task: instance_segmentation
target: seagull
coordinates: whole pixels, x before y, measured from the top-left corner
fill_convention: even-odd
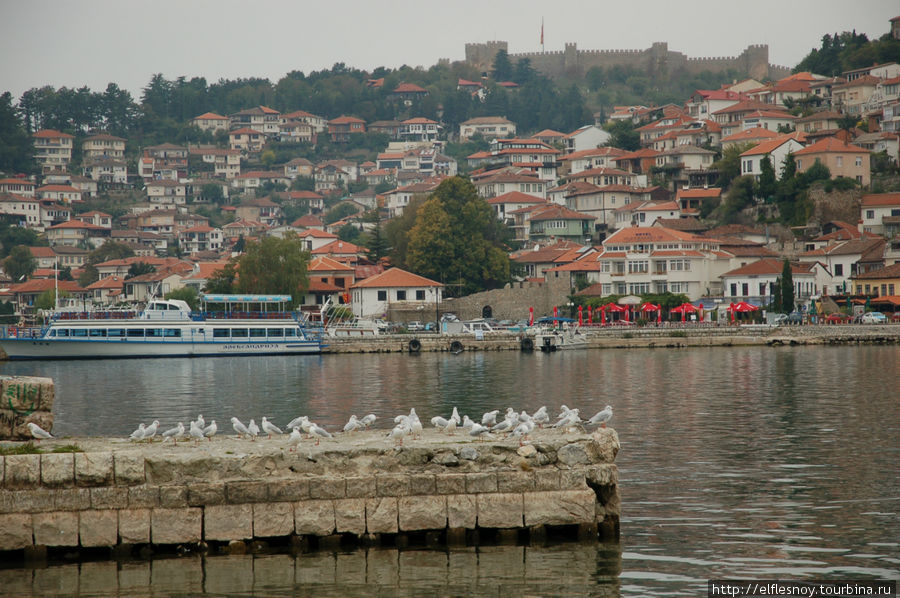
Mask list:
[[[587,423],[590,425],[600,425],[605,428],[607,423],[611,418],[613,414],[611,406],[609,405],[589,419]]]
[[[260,430],[255,421],[251,418],[247,428],[252,440],[254,440],[258,435]]]
[[[456,428],[458,424],[457,420],[451,418],[448,423],[444,431],[449,435],[453,435]]]
[[[159,420],[154,420],[152,424],[151,424],[145,428],[143,438],[151,441],[152,443],[152,438],[156,435],[159,424]]]
[[[317,437],[315,445],[319,445],[320,438],[332,438],[332,434],[326,431],[325,429],[314,423],[310,424],[310,432]]]
[[[355,431],[365,425],[360,422],[355,414],[353,414],[343,428],[344,433],[351,432]]]
[[[454,419],[457,423],[458,426],[461,423],[462,419],[459,414],[457,409],[458,408],[454,406],[452,411],[451,418],[452,419]]]
[[[198,414],[197,420],[195,420],[194,424],[195,422],[200,429],[205,428],[206,424],[204,418],[202,414]]]
[[[146,428],[144,423],[140,423],[138,428],[132,432],[129,438],[133,441],[139,441],[143,439],[145,432]]]
[[[302,420],[306,418],[306,416],[299,416],[291,420],[287,425],[287,429],[291,429],[291,430],[295,427],[299,427]]]
[[[183,423],[179,422],[176,426],[167,430],[162,433],[164,443],[166,439],[171,438],[177,444],[178,439],[184,437],[185,429]]]
[[[483,441],[486,434],[490,434],[491,430],[485,426],[478,424],[473,422],[473,423],[469,431],[470,436],[478,438]]]
[[[236,417],[232,417],[231,420],[233,428],[239,437],[245,437],[250,436],[250,432],[246,426]]]
[[[192,421],[190,424],[189,436],[197,442],[203,439],[204,435],[203,428],[200,427],[196,421]]]
[[[532,417],[533,420],[538,426],[543,427],[544,424],[549,423],[549,416],[547,412],[546,406],[543,406],[537,410]]]
[[[207,437],[211,442],[211,438],[216,434],[218,429],[215,420],[211,420],[211,423],[203,429],[203,433],[205,437]]]
[[[408,435],[411,431],[409,424],[405,421],[401,421],[389,433],[387,437],[394,440],[396,445],[402,445],[404,437]]]
[[[296,447],[300,444],[302,436],[300,432],[298,427],[294,427],[290,435],[288,440],[289,450],[291,452],[295,451]]]
[[[421,437],[421,432],[423,431],[423,427],[421,422],[418,416],[415,411],[415,408],[411,408],[410,412],[410,416],[411,430],[415,437]]]
[[[483,414],[481,424],[485,426],[490,427],[496,424],[496,418],[499,413],[499,410],[493,410]]]
[[[488,429],[494,432],[505,433],[511,432],[518,423],[516,420],[504,419],[503,421],[493,426]]]
[[[262,429],[268,436],[271,440],[273,434],[281,435],[283,434],[282,430],[267,420],[267,416],[263,416],[261,424],[262,424]]]
[[[452,420],[448,420],[440,416],[435,416],[430,420],[432,425],[439,430],[443,431],[447,429],[449,425]]]
[[[462,422],[461,427],[465,429],[470,430],[474,424],[475,423],[474,421],[470,419],[468,415],[465,415]]]
[[[36,424],[32,422],[28,422],[27,426],[29,429],[32,435],[36,440],[47,439],[53,439],[54,437],[48,432]]]
[[[579,414],[579,409],[572,409],[568,411],[569,412],[551,427],[562,428],[564,432],[569,428],[579,424],[581,421]]]
[[[375,422],[377,418],[374,414],[370,413],[363,417],[360,421],[365,427],[366,429],[370,426]]]
[[[535,425],[530,419],[520,422],[512,432],[512,436],[520,438],[519,446],[523,445],[522,440],[528,437],[528,434],[534,429]]]

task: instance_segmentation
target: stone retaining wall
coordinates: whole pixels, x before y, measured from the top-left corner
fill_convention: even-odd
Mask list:
[[[261,538],[350,536],[377,541],[380,536],[433,530],[463,539],[467,529],[531,529],[539,532],[546,526],[580,526],[580,533],[616,539],[619,529],[618,473],[614,461],[620,443],[614,429],[602,429],[590,435],[541,430],[525,446],[510,438],[479,442],[465,435],[447,436],[431,431],[399,447],[390,446],[381,431],[347,435],[315,445],[305,439],[297,452],[290,452],[284,438],[252,442],[221,436],[209,442],[156,443],[136,446],[120,440],[66,439],[86,452],[0,456],[0,551],[56,547],[108,547],[151,544],[162,545],[244,541]],[[48,448],[63,441],[42,442]]]
[[[32,422],[50,432],[53,424],[52,410],[55,396],[54,384],[51,378],[37,377],[24,377],[0,376],[0,440],[24,440],[33,438],[26,424]]]

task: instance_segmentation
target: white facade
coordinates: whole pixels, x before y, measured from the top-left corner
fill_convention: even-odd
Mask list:
[[[411,287],[357,288],[352,288],[351,299],[351,306],[355,316],[365,318],[381,318],[386,314],[391,305],[401,304],[405,307],[416,306],[422,306],[423,319],[432,319],[442,301],[442,288],[437,286],[409,286]]]
[[[603,129],[595,125],[585,125],[572,133],[565,139],[567,151],[571,153],[579,151],[597,148],[608,143],[611,138],[611,134]]]
[[[791,137],[783,143],[773,148],[769,148],[770,142],[764,142],[761,146],[766,145],[769,150],[765,152],[759,151],[755,148],[741,154],[741,174],[754,176],[758,179],[761,174],[761,164],[764,158],[768,156],[774,171],[776,179],[780,179],[782,174],[784,158],[790,153],[793,153],[803,148],[804,146]]]

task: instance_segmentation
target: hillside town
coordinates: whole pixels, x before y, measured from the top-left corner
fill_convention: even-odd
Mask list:
[[[515,240],[507,248],[513,275],[508,283],[564,281],[574,296],[587,297],[676,294],[709,310],[741,302],[766,309],[788,264],[796,302],[782,311],[816,315],[826,297],[839,307],[898,312],[900,303],[900,188],[873,184],[873,170],[896,171],[900,154],[900,64],[892,61],[828,76],[802,70],[775,80],[741,79],[716,89],[698,89],[680,104],[614,106],[573,130],[524,130],[502,114],[471,118],[452,128],[425,116],[368,121],[349,114],[329,119],[298,107],[284,112],[259,104],[230,114],[202,113],[183,124],[213,136],[219,143],[166,143],[138,148],[136,166],[126,160],[127,139],[98,130],[79,137],[50,128],[30,132],[39,175],[4,172],[0,178],[0,215],[15,226],[32,231],[43,241],[7,258],[0,296],[17,318],[34,318],[42,296],[53,293],[82,309],[143,302],[187,287],[202,293],[208,281],[249,243],[263,238],[296,236],[311,255],[301,308],[314,313],[326,304],[348,306],[357,317],[383,317],[397,304],[409,310],[448,294],[445,283],[402,269],[358,243],[376,227],[402,217],[448,178],[464,176]],[[303,157],[274,161],[273,143],[350,145],[354,137],[377,131],[389,140],[373,160],[358,161],[352,154],[315,163]],[[773,218],[779,182],[807,177],[817,186],[808,189],[811,211],[800,226]],[[430,93],[417,84],[403,82],[388,92],[406,114]],[[91,255],[109,242],[128,249],[129,256],[92,263],[97,279],[89,281],[82,275]],[[721,218],[722,207],[733,202],[740,178],[754,189],[733,218]],[[485,146],[460,160],[451,156],[446,145],[474,141]],[[456,90],[482,98],[488,77],[479,82],[459,78]],[[616,127],[634,131],[639,148],[616,147]],[[98,199],[119,203],[120,216],[83,207]],[[890,21],[892,36],[900,40],[900,16]],[[725,158],[730,155],[738,172],[725,176]],[[517,83],[496,81],[515,95]],[[382,87],[385,79],[372,78],[368,85]]]

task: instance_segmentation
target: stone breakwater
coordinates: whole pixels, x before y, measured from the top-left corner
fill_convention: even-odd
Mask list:
[[[481,442],[461,433],[451,437],[431,430],[395,448],[381,430],[342,435],[319,443],[304,439],[296,451],[290,451],[285,437],[249,441],[227,436],[199,442],[133,444],[117,439],[69,439],[40,442],[42,450],[75,443],[83,452],[0,456],[0,550],[40,554],[50,548],[123,548],[152,545],[241,545],[248,541],[277,538],[312,543],[354,540],[363,543],[401,545],[411,534],[428,533],[438,542],[456,543],[477,542],[478,533],[528,533],[534,539],[565,530],[581,538],[617,539],[619,532],[618,472],[614,461],[619,448],[618,436],[613,429],[600,429],[591,434],[539,429],[525,445],[513,439],[490,438]]]

